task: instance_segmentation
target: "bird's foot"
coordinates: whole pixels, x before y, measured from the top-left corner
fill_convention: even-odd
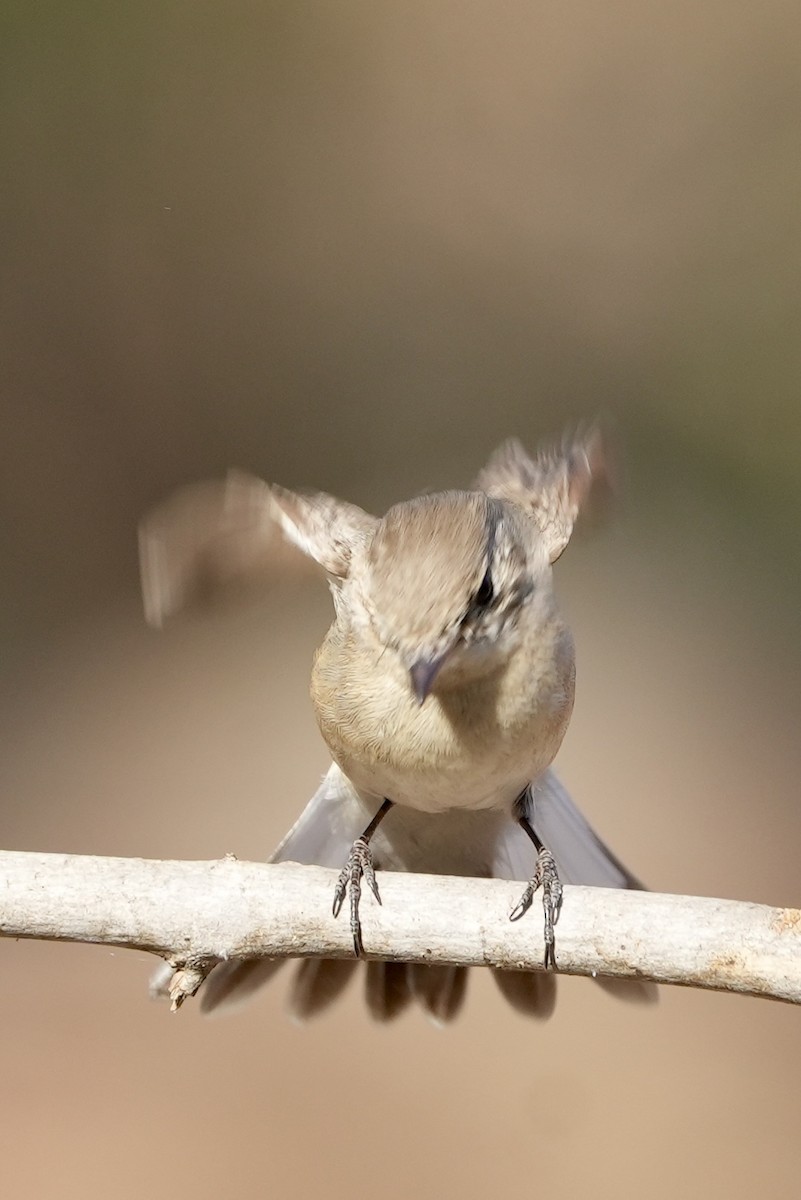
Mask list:
[[[361,882],[364,878],[377,902],[381,905],[381,900],[375,874],[373,858],[368,842],[364,837],[360,837],[353,844],[347,861],[340,874],[335,890],[333,906],[333,914],[335,918],[340,914],[346,895],[349,895],[350,907],[350,925],[356,957],[362,957],[364,952],[359,915],[359,906],[361,894]]]
[[[554,928],[558,919],[562,898],[562,885],[558,875],[555,859],[547,848],[540,847],[534,874],[510,916],[510,920],[518,920],[530,908],[535,893],[541,886],[544,915],[544,938],[545,944],[544,965],[546,969],[556,967],[555,954],[555,939]]]

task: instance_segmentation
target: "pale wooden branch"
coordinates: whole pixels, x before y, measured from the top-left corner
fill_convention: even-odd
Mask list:
[[[174,1007],[195,991],[214,964],[230,957],[353,956],[348,919],[333,919],[331,905],[336,873],[322,868],[240,862],[230,857],[213,862],[181,862],[0,851],[0,936],[73,941],[133,948],[161,955],[174,970],[171,992]],[[776,998],[801,1004],[801,911],[719,899],[567,886],[557,930],[557,964],[561,973],[627,977]],[[386,960],[542,969],[543,923],[539,904],[518,922],[507,919],[521,892],[521,883],[381,872],[382,907],[365,893],[361,908],[366,957]]]

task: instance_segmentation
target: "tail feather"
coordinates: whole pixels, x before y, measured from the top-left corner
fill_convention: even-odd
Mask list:
[[[593,886],[645,890],[643,885],[621,862],[596,834],[553,772],[549,769],[528,791],[532,804],[531,818],[538,835],[555,856],[563,882]]]
[[[462,1008],[466,994],[467,976],[467,968],[448,965],[428,965],[412,964],[408,967],[411,977],[411,988],[413,996],[433,1020],[439,1024],[444,1024],[454,1019]]]
[[[221,964],[215,968],[202,986],[200,1010],[206,1014],[225,1008],[233,1010],[248,1000],[254,992],[274,976],[287,960],[281,959],[252,959],[248,960],[232,960]]]
[[[289,1005],[290,1011],[297,1020],[304,1021],[321,1013],[336,1001],[351,981],[358,962],[354,960],[314,959],[304,959],[298,965],[293,978],[290,992]]]
[[[556,979],[554,975],[543,972],[531,972],[497,969],[493,969],[492,976],[504,997],[515,1010],[524,1015],[543,1020],[548,1019],[553,1013],[556,1001]]]
[[[659,998],[659,990],[657,985],[651,981],[626,978],[599,977],[594,981],[601,989],[616,999],[629,1003],[637,1003],[652,1004],[657,1002]]]
[[[393,1020],[407,1008],[413,999],[409,969],[406,963],[378,962],[367,962],[366,967],[366,977],[365,998],[370,1015],[377,1021],[386,1022]]]
[[[518,808],[519,815],[527,817],[540,839],[554,855],[562,882],[579,885],[645,890],[643,884],[630,872],[601,840],[589,824],[553,771],[548,770],[526,790]],[[502,826],[496,842],[492,870],[493,877],[515,880],[531,878],[534,863],[531,843],[516,821],[510,821]]]

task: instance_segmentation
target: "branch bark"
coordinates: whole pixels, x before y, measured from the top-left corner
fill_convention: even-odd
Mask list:
[[[173,969],[170,991],[174,1008],[195,991],[215,963],[230,957],[353,956],[348,920],[330,915],[336,872],[293,864],[254,864],[229,858],[208,862],[181,862],[0,851],[0,936],[94,943],[145,950],[164,957]],[[570,974],[640,979],[742,993],[801,1003],[801,911],[720,899],[565,886],[556,944],[558,970]],[[537,904],[520,922],[507,919],[519,897],[522,885],[512,882],[381,872],[382,907],[365,893],[361,910],[366,956],[384,960],[543,969],[542,915]]]

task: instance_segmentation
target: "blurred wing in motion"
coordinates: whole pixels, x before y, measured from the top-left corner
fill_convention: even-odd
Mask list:
[[[225,480],[210,481],[182,488],[148,513],[139,527],[140,572],[146,620],[152,625],[160,628],[165,621],[196,600],[206,599],[230,585],[250,586],[269,572],[276,573],[286,568],[307,571],[309,561],[284,539],[275,518],[270,488],[266,483],[245,473],[231,472]]]
[[[566,548],[579,513],[596,521],[605,506],[612,489],[609,447],[597,427],[565,438],[559,446],[541,448],[533,459],[517,439],[510,439],[497,448],[474,482],[474,487],[492,497],[512,503],[526,510],[538,525],[548,546],[550,562],[554,562]]]

